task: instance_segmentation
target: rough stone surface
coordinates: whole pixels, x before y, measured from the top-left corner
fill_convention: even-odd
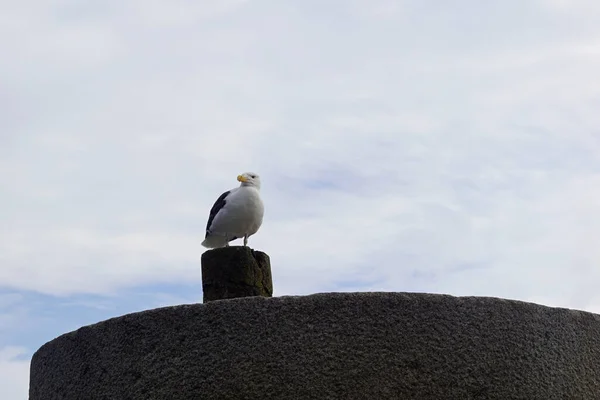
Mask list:
[[[231,246],[206,251],[201,258],[202,266],[203,302],[233,298],[255,296],[272,297],[273,289],[269,255],[243,246]]]
[[[600,399],[600,315],[493,298],[398,293],[339,293],[294,297],[251,297],[156,309],[115,318],[68,333],[42,346],[34,355],[31,366],[30,400],[154,399],[419,399],[461,399],[587,400]]]

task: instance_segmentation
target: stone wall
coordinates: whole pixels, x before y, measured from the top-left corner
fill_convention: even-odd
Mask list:
[[[40,348],[32,359],[30,400],[157,399],[279,399],[500,399],[571,399],[600,399],[600,315],[492,298],[400,293],[338,293],[295,297],[251,297],[156,309],[115,318],[63,335]]]

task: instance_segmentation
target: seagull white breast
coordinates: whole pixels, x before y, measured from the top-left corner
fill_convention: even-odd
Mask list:
[[[264,212],[264,206],[260,196],[259,188],[251,185],[243,185],[224,193],[218,198],[211,209],[206,229],[205,239],[202,243],[203,246],[211,248],[227,246],[228,242],[240,238],[247,238],[256,233],[262,224]]]

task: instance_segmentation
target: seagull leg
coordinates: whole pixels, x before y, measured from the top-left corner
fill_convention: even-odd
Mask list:
[[[247,247],[248,239],[248,235],[245,235],[244,238],[244,246]]]

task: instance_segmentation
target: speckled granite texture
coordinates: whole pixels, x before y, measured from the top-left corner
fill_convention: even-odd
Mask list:
[[[295,297],[250,297],[157,309],[112,319],[63,335],[41,347],[32,359],[30,399],[35,400],[261,399],[394,399],[443,400],[460,399],[589,400],[600,399],[600,315],[501,299],[405,293],[338,293]]]
[[[272,297],[273,291],[270,262],[270,258],[266,253],[242,246],[231,246],[209,250],[202,254],[202,266],[203,302],[233,298],[255,296]]]

